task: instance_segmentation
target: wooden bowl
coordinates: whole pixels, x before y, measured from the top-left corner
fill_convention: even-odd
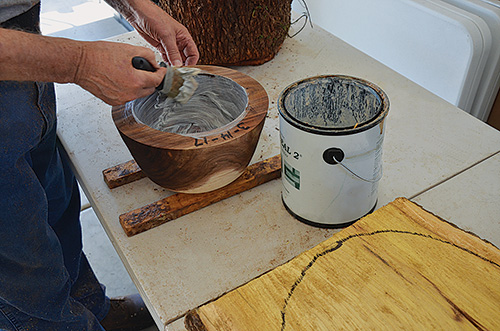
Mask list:
[[[147,176],[154,182],[163,187],[175,192],[192,193],[201,193],[211,191],[229,184],[241,175],[249,163],[256,148],[268,109],[268,97],[263,87],[254,79],[235,70],[221,67],[200,65],[203,74],[212,74],[228,78],[241,86],[246,93],[248,98],[246,108],[242,110],[242,115],[223,127],[223,131],[219,130],[208,131],[206,135],[191,136],[161,131],[144,124],[137,120],[132,111],[132,102],[112,108],[112,116],[115,124],[121,136],[135,160]]]

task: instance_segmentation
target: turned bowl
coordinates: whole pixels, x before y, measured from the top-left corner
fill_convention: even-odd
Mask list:
[[[199,65],[201,72],[196,79],[200,81],[199,89],[210,85],[211,81],[217,82],[221,93],[219,97],[223,99],[225,109],[229,101],[232,114],[225,114],[223,123],[217,127],[199,127],[197,132],[179,130],[170,132],[162,126],[158,126],[158,119],[162,116],[170,118],[169,113],[163,115],[154,107],[144,106],[144,100],[134,100],[124,105],[112,107],[113,120],[122,138],[133,157],[144,173],[155,183],[171,191],[187,193],[199,193],[208,192],[223,187],[238,178],[244,171],[248,165],[256,148],[268,109],[268,97],[263,87],[254,79],[235,70],[215,66]],[[188,114],[185,118],[211,122],[214,116],[204,104],[197,105],[194,97],[185,105],[194,106],[189,110],[197,113],[192,116]],[[220,106],[220,102],[214,97],[213,103]],[[206,95],[212,95],[210,90]]]

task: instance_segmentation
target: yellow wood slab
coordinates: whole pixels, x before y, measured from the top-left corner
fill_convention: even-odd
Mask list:
[[[331,237],[312,249],[303,253],[285,264],[203,306],[188,313],[185,321],[188,330],[379,330],[500,330],[500,251],[493,245],[442,220],[406,199],[400,198]]]

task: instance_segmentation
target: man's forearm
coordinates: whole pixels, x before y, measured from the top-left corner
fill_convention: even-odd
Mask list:
[[[151,5],[151,0],[105,0],[106,4],[107,3],[125,17],[129,22],[134,20],[136,13],[136,9],[142,5],[146,2],[149,2],[145,5]]]
[[[0,29],[0,80],[35,81],[45,81],[63,83],[74,82],[76,76],[79,63],[82,58],[84,50],[84,43],[63,38],[48,37],[14,30],[4,29]]]

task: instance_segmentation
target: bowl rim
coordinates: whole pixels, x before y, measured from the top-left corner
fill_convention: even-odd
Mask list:
[[[137,121],[133,115],[130,107],[126,104],[112,107],[112,117],[115,125],[121,134],[139,143],[152,147],[163,149],[180,150],[193,149],[203,147],[213,147],[219,145],[248,134],[264,120],[267,114],[269,106],[269,99],[267,93],[260,83],[251,77],[236,70],[222,67],[207,65],[196,65],[195,67],[201,69],[203,73],[215,75],[219,75],[232,80],[244,88],[247,94],[248,100],[245,116],[239,121],[225,131],[202,137],[193,137],[157,130]]]

